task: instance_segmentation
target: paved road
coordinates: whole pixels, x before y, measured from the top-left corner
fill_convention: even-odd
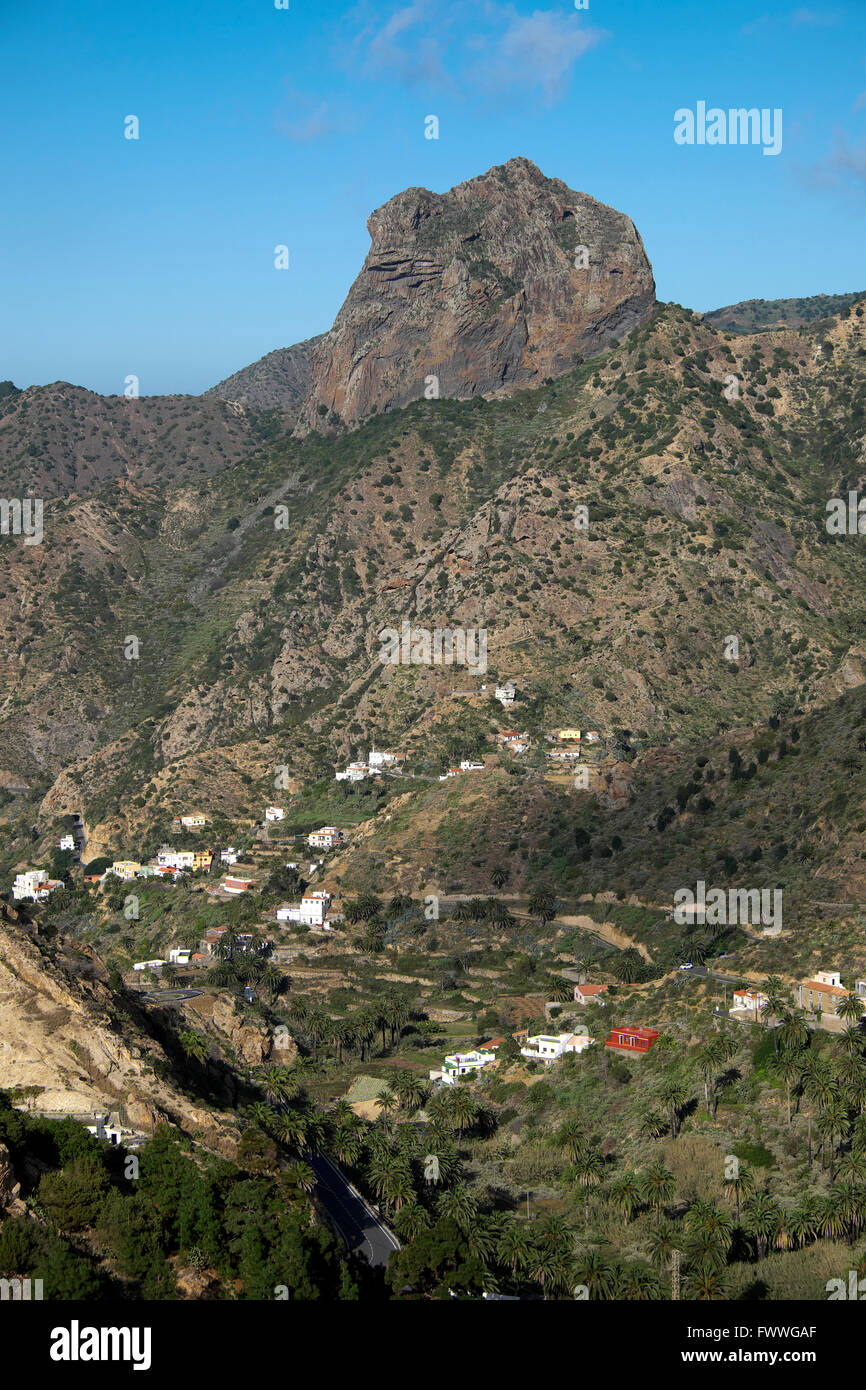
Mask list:
[[[181,1002],[201,995],[204,991],[200,989],[180,989],[157,991],[141,991],[138,996],[147,1002],[152,1002],[161,1004],[168,1003]]]
[[[400,1248],[397,1238],[383,1225],[369,1206],[350,1184],[333,1161],[325,1153],[312,1158],[312,1164],[317,1180],[317,1193],[350,1251],[360,1254],[372,1267],[386,1267],[394,1251]]]

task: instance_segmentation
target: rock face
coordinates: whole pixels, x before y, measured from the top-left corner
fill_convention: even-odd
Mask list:
[[[301,427],[322,426],[332,410],[352,425],[374,412],[395,409],[425,395],[425,379],[435,376],[441,397],[468,397],[536,384],[563,373],[579,358],[599,353],[646,319],[656,301],[653,275],[640,236],[628,217],[544,174],[528,160],[518,157],[441,195],[415,187],[391,199],[367,220],[373,246],[331,329],[313,346],[310,393],[301,413]]]
[[[290,347],[275,350],[206,391],[205,396],[217,396],[224,400],[262,408],[278,407],[290,411],[299,407],[308,395],[311,384],[311,355],[323,334]]]
[[[100,979],[74,978],[40,952],[16,927],[0,920],[0,1089],[29,1091],[29,1108],[41,1113],[78,1115],[101,1109],[122,1111],[123,1122],[147,1135],[162,1121],[169,1121],[225,1157],[232,1157],[236,1142],[227,1121],[192,1100],[156,1074],[154,1063],[165,1057],[159,1044],[145,1032],[118,1032],[112,1017],[113,996]],[[10,1176],[0,1153],[0,1196],[8,1191]]]

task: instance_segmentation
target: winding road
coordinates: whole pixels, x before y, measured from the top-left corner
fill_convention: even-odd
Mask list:
[[[373,1267],[386,1268],[393,1253],[400,1248],[399,1241],[383,1224],[357,1190],[348,1181],[333,1160],[327,1154],[318,1154],[311,1161],[317,1180],[317,1194],[350,1252],[356,1252]]]

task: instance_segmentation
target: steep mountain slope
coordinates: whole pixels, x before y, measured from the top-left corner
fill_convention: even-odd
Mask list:
[[[80,808],[107,843],[115,833],[132,848],[140,831],[191,799],[237,815],[258,814],[280,764],[302,780],[331,775],[338,760],[371,741],[430,750],[429,774],[497,726],[492,681],[513,677],[524,701],[506,720],[537,732],[569,724],[630,732],[643,745],[685,743],[762,721],[778,709],[821,706],[863,680],[866,637],[859,598],[866,575],[858,537],[827,535],[825,505],[863,476],[864,306],[826,328],[729,340],[687,311],[668,307],[616,349],[547,386],[500,401],[422,401],[340,437],[289,438],[222,472],[217,490],[205,483],[143,489],[117,482],[98,497],[51,504],[43,547],[4,546],[3,601],[10,618],[2,680],[3,781],[32,784],[47,818]],[[380,665],[378,632],[407,620],[424,627],[484,628],[488,635],[488,670]],[[736,401],[722,394],[730,375],[742,383]],[[578,507],[588,507],[588,529],[574,526]],[[139,637],[139,657],[125,656],[129,635]],[[730,636],[739,638],[738,657],[725,656]]]
[[[0,397],[0,476],[5,496],[61,497],[73,492],[82,495],[95,491],[108,480],[127,477],[143,482],[169,483],[211,476],[246,455],[271,433],[274,413],[227,404],[217,398],[100,396],[82,388],[61,382]]]
[[[91,951],[72,944],[38,948],[18,926],[0,919],[0,1070],[5,1088],[37,1096],[39,1110],[82,1114],[95,1109],[122,1110],[126,1124],[148,1134],[163,1120],[169,1120],[190,1135],[197,1134],[205,1144],[228,1155],[234,1150],[230,1121],[215,1114],[212,1099],[207,1106],[185,1095],[178,1085],[165,1077],[165,1050],[133,1003],[126,1012],[118,1012],[118,1000],[107,984],[107,972]]]
[[[267,409],[277,407],[287,413],[300,406],[308,395],[311,385],[311,360],[314,349],[321,341],[323,334],[287,348],[278,349],[230,376],[204,393],[204,397],[217,396],[224,400]]]
[[[557,180],[545,178],[531,161],[518,157],[439,196],[418,187],[403,192],[372,214],[367,223],[373,245],[331,331],[318,342],[312,354],[312,389],[301,418],[309,426],[332,413],[353,424],[378,411],[394,409],[435,390],[443,397],[471,397],[559,376],[579,357],[592,356],[645,320],[655,300],[653,276],[640,238],[630,219]]]

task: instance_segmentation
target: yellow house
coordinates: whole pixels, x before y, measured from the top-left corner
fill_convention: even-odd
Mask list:
[[[133,861],[116,861],[112,864],[110,872],[122,880],[128,881],[134,878],[136,874],[141,868],[140,863]]]
[[[209,870],[213,859],[213,854],[210,850],[194,851],[193,862],[193,871],[202,869]]]
[[[572,729],[571,728],[561,730],[559,735],[560,741],[581,741],[581,731],[578,729]]]

